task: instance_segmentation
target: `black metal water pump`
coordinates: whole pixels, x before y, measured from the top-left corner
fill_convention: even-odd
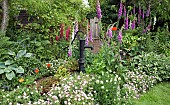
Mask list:
[[[72,44],[76,37],[79,39],[79,45],[80,57],[78,61],[79,65],[79,70],[84,73],[85,73],[85,69],[84,65],[85,61],[84,56],[84,50],[87,48],[91,48],[89,49],[93,50],[93,47],[91,46],[86,46],[85,43],[85,39],[81,39],[79,33],[82,33],[83,35],[85,34],[81,31],[78,31],[75,36],[72,42]]]

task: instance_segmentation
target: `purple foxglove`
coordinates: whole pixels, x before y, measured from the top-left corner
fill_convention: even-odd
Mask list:
[[[138,14],[138,24],[140,24],[140,16],[142,15]]]
[[[145,17],[144,11],[143,9],[142,18],[143,20]]]
[[[120,30],[118,34],[118,40],[121,44],[122,42],[122,30]]]
[[[128,21],[128,16],[126,16],[125,23],[125,30],[128,30],[128,24],[129,26]]]
[[[102,16],[101,12],[102,12],[100,7],[100,3],[99,0],[97,0],[96,11],[97,11],[97,15],[98,19],[102,18]]]
[[[150,4],[146,12],[146,16],[147,18],[150,14]]]
[[[135,29],[135,19],[134,19],[131,25],[132,30]]]
[[[147,29],[143,29],[143,33],[146,33],[147,31]]]
[[[78,21],[77,22],[76,20],[74,29],[74,33],[75,35],[78,31]]]
[[[85,43],[88,47],[89,42],[89,38],[87,34]]]
[[[108,45],[110,48],[110,41],[108,41]]]
[[[135,5],[133,9],[133,14],[135,14]]]
[[[147,30],[150,30],[151,29],[151,25],[150,23],[147,27]]]
[[[69,47],[68,54],[69,57],[72,56],[72,49],[70,48]]]
[[[124,17],[126,17],[126,7],[124,5]]]
[[[118,12],[118,18],[119,20],[122,15],[122,13],[123,7],[122,2],[120,2],[120,6]]]
[[[141,8],[139,5],[139,16],[141,16],[142,15]]]
[[[107,33],[110,38],[112,38],[112,28],[110,28]]]

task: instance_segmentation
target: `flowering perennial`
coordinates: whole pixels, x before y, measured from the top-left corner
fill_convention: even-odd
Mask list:
[[[68,29],[66,31],[66,40],[68,41],[70,37],[70,29],[72,28],[68,27]]]
[[[112,38],[112,31],[110,27],[107,33],[110,38]]]
[[[102,18],[102,16],[101,12],[102,12],[100,7],[100,3],[99,0],[97,0],[96,11],[97,11],[97,15],[98,19]]]
[[[120,30],[118,34],[118,40],[121,44],[122,42],[122,30]]]
[[[121,1],[120,4],[120,5],[118,13],[118,19],[120,19],[122,15],[123,6]]]

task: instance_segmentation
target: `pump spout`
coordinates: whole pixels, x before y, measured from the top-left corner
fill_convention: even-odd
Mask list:
[[[84,48],[90,48],[91,50],[95,49],[91,46],[84,46]]]

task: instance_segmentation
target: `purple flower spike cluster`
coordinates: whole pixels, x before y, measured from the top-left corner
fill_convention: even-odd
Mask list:
[[[132,30],[135,29],[135,19],[134,19],[131,25]]]
[[[128,30],[128,24],[129,26],[128,21],[128,16],[126,16],[125,23],[125,30]]]
[[[146,12],[146,16],[147,18],[150,14],[150,4]]]
[[[121,44],[122,42],[122,30],[120,30],[118,34],[118,40]]]
[[[98,19],[102,18],[102,16],[101,12],[102,12],[100,7],[100,3],[99,0],[97,0],[97,4],[96,8],[97,14]]]
[[[107,33],[110,38],[112,38],[112,32],[111,28],[110,28]]]
[[[123,6],[122,2],[120,2],[120,6],[118,12],[118,18],[119,20],[122,15]]]
[[[74,29],[74,33],[75,35],[78,31],[78,22],[76,20]]]
[[[72,56],[72,49],[70,48],[69,47],[68,54],[69,57]]]

